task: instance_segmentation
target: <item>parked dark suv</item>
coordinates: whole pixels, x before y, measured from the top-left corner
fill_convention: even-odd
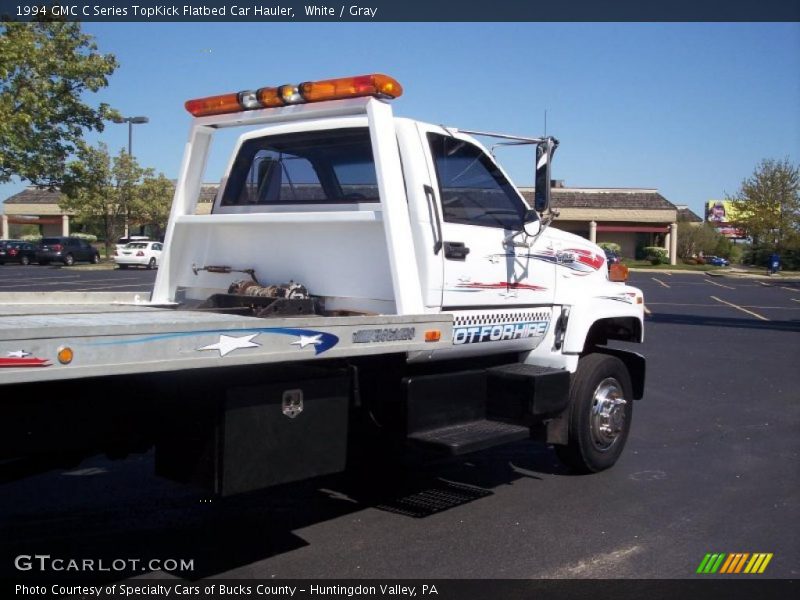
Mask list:
[[[9,262],[16,262],[23,265],[27,265],[34,261],[36,248],[34,244],[21,240],[0,240],[0,265]]]
[[[85,240],[71,237],[46,237],[41,240],[36,252],[36,260],[41,265],[46,265],[53,261],[58,261],[63,262],[66,266],[70,266],[77,261],[85,261],[97,264],[100,260],[99,252]]]

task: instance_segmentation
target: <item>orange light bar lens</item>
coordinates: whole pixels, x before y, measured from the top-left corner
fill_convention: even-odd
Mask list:
[[[627,266],[622,264],[617,263],[609,266],[609,280],[613,281],[622,282],[627,281],[629,274],[629,270]]]
[[[360,76],[302,83],[299,87],[300,93],[307,102],[311,102],[367,96],[379,96],[393,98],[399,97],[403,92],[402,87],[394,78],[381,74],[373,74]]]
[[[186,110],[196,117],[222,114],[241,111],[242,109],[239,103],[239,93],[228,94],[190,100],[185,103]]]
[[[256,92],[259,102],[265,107],[269,108],[283,106],[284,104],[279,92],[279,88],[261,88]]]

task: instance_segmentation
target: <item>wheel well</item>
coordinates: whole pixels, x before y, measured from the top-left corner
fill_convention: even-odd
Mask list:
[[[607,344],[609,340],[616,340],[640,343],[642,339],[642,324],[636,317],[615,317],[600,319],[594,322],[586,335],[584,347],[584,353],[589,352],[593,347]]]

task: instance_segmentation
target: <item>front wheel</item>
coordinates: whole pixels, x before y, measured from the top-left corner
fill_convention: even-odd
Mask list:
[[[155,268],[156,268],[156,261],[155,257],[152,257],[149,261],[147,265],[147,269],[151,270]]]
[[[100,258],[99,254],[94,254],[92,258],[92,263],[95,264],[99,264],[100,262]]]
[[[74,259],[73,255],[69,254],[68,254],[63,258],[63,262],[65,266],[72,266],[74,263]]]
[[[629,433],[633,409],[633,396],[630,376],[623,362],[614,356],[595,353],[581,359],[570,386],[569,441],[567,445],[555,447],[558,457],[574,471],[584,473],[598,472],[614,465],[621,454]]]

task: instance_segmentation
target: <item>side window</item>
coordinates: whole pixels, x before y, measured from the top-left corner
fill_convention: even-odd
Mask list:
[[[162,250],[162,245],[158,243],[153,245],[153,250],[160,251]]]
[[[428,137],[438,180],[444,220],[448,222],[516,230],[521,229],[526,208],[519,194],[482,150],[470,143],[448,136],[430,133]]]

